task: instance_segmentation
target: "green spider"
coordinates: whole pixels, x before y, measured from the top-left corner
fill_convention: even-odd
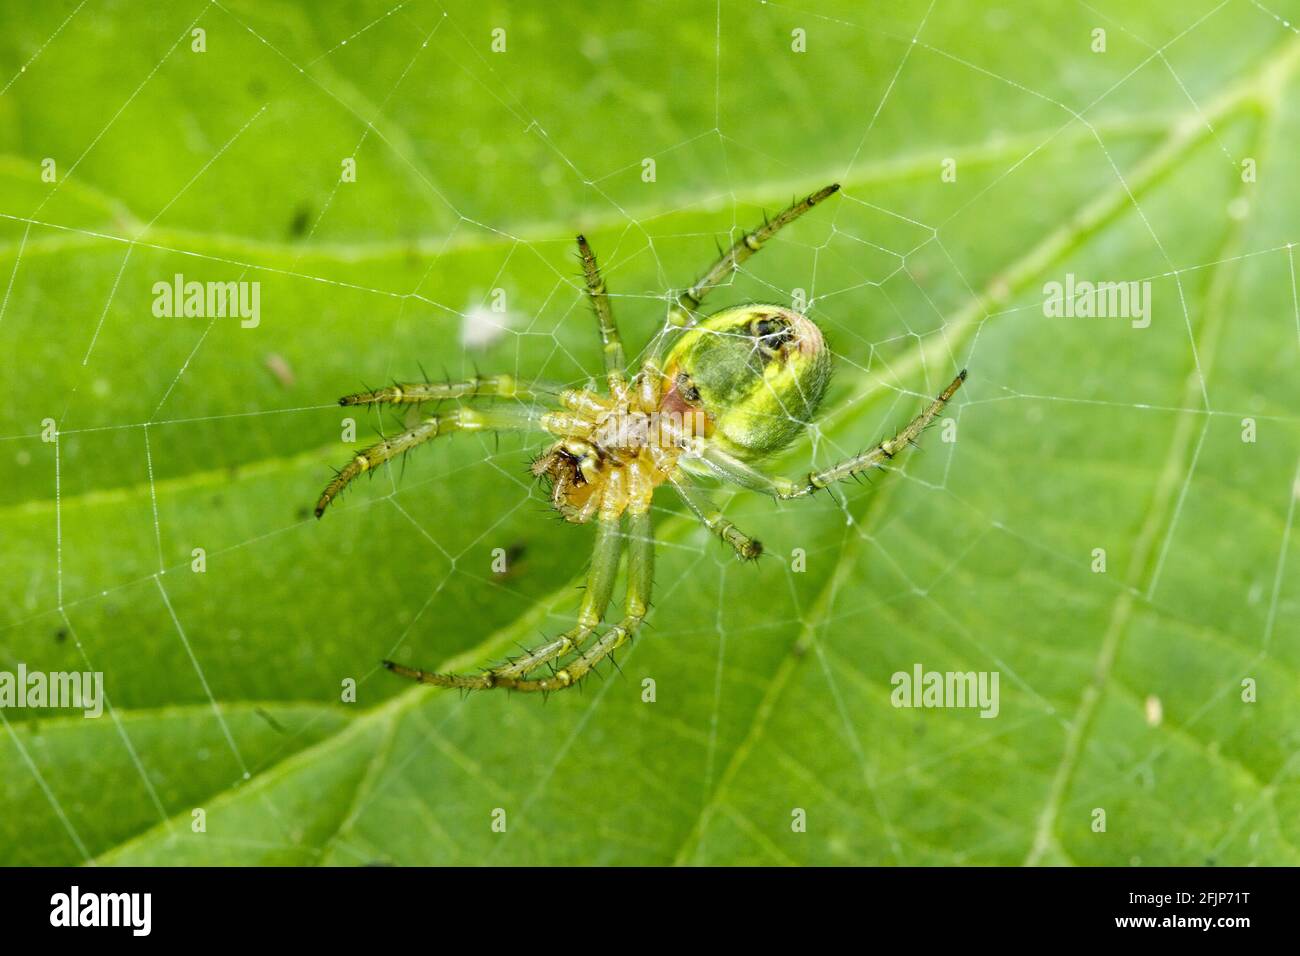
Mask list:
[[[813,420],[831,373],[831,353],[818,326],[808,317],[781,305],[745,304],[701,317],[698,311],[704,297],[784,227],[838,191],[834,183],[804,198],[740,239],[670,305],[667,328],[680,330],[665,357],[661,335],[641,368],[629,378],[606,287],[584,236],[577,239],[586,283],[602,341],[607,392],[516,380],[508,375],[482,376],[465,382],[401,384],[341,398],[340,405],[410,405],[452,399],[521,399],[530,402],[469,407],[431,415],[412,427],[357,454],[324,490],[314,510],[318,518],[351,480],[429,440],[459,431],[543,432],[555,440],[532,462],[531,473],[549,482],[552,504],[568,522],[597,522],[594,553],[576,624],[562,635],[507,662],[476,674],[435,674],[384,660],[387,669],[418,682],[470,690],[497,688],[544,692],[569,688],[635,636],[647,613],[651,593],[654,541],[649,508],[656,488],[669,483],[704,526],[744,559],[758,558],[763,547],[724,517],[691,479],[697,476],[719,479],[781,499],[798,498],[887,462],[913,441],[938,415],[966,378],[964,369],[907,427],[860,455],[794,480],[766,474],[756,464],[789,444]],[[628,551],[625,616],[593,641],[612,597],[622,548]]]

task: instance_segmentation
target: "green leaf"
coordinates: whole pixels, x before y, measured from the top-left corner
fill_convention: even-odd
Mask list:
[[[0,670],[102,671],[109,706],[98,720],[73,711],[0,709],[0,863],[13,864],[672,864],[1293,864],[1300,861],[1297,674],[1300,315],[1294,273],[1299,42],[1293,5],[1011,3],[1007,5],[673,3],[524,9],[505,3],[242,3],[164,5],[146,17],[113,7],[26,3],[0,17],[0,464]],[[396,423],[333,403],[365,384],[496,371],[581,384],[599,369],[599,346],[571,241],[582,230],[600,257],[630,353],[638,354],[662,320],[667,292],[690,284],[732,232],[833,179],[844,192],[781,234],[709,306],[809,296],[839,366],[823,417],[773,468],[792,476],[857,452],[905,422],[964,365],[971,375],[940,427],[873,480],[786,504],[726,490],[726,514],[768,546],[758,565],[740,565],[665,492],[656,499],[657,583],[648,627],[612,670],[548,701],[490,692],[466,697],[401,682],[378,663],[472,670],[564,629],[575,615],[592,529],[557,522],[525,468],[536,441],[471,435],[435,444],[356,487],[318,523],[309,512],[330,471],[356,449],[339,439],[350,416],[361,440]],[[174,278],[260,282],[260,321],[155,317],[153,286]],[[1044,285],[1070,275],[1095,282],[1150,281],[1151,322],[1044,315]],[[894,707],[894,674],[996,671],[998,711]],[[504,289],[511,326],[484,349],[460,344],[465,317],[489,315],[494,289]]]

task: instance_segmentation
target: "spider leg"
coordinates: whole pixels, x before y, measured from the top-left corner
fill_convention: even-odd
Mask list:
[[[601,338],[604,367],[611,391],[617,391],[625,381],[625,356],[620,334],[613,316],[606,287],[594,255],[585,237],[580,234],[577,239],[588,294],[591,300],[597,319]]]
[[[649,607],[653,577],[654,539],[650,513],[628,513],[628,533],[627,590],[624,618],[600,637],[589,649],[545,679],[520,679],[497,684],[523,691],[543,691],[566,688],[576,685],[602,661],[635,637],[643,622]]]
[[[487,689],[497,686],[514,686],[514,682],[547,663],[578,649],[596,629],[603,617],[612,595],[622,547],[618,516],[609,520],[598,520],[592,564],[589,571],[577,625],[555,640],[527,651],[521,657],[478,674],[439,674],[406,667],[390,661],[384,661],[384,666],[401,676],[437,686],[471,689]],[[565,685],[551,681],[548,686],[535,688],[540,690],[561,689]]]
[[[604,616],[613,592],[623,541],[617,518],[613,520],[598,520],[596,524],[596,536],[591,567],[589,571],[576,625],[553,641],[531,650],[509,663],[492,668],[491,673],[498,678],[515,678],[524,676],[541,666],[580,648],[596,629]]]
[[[460,408],[444,414],[429,416],[414,426],[392,437],[372,445],[356,455],[336,475],[322,493],[315,507],[315,514],[318,519],[330,504],[352,480],[362,473],[368,472],[430,440],[459,431],[517,431],[542,430],[541,419],[545,410],[528,409],[521,406],[494,406],[480,409]]]
[[[839,190],[839,184],[831,184],[794,203],[756,229],[743,235],[689,288],[678,295],[669,310],[668,319],[671,325],[690,327],[697,322],[696,312],[707,293],[724,281],[744,262],[785,226],[794,221]]]
[[[779,499],[789,499],[807,496],[837,481],[853,477],[892,459],[919,436],[941,412],[965,380],[967,372],[963,369],[958,375],[929,406],[893,436],[881,441],[867,451],[821,471],[813,472],[798,480],[770,476],[745,462],[717,448],[706,446],[700,455],[718,476],[749,489],[772,495]]]
[[[624,618],[604,634],[587,650],[547,677],[535,678],[506,674],[507,665],[476,675],[437,674],[422,671],[385,661],[384,666],[401,676],[437,686],[471,689],[506,688],[529,692],[561,690],[575,685],[599,663],[633,638],[639,629],[648,609],[652,585],[654,543],[650,515],[647,511],[628,515],[627,572],[628,581]],[[528,670],[534,669],[546,661],[531,661],[552,646],[548,645],[530,653]],[[616,542],[618,538],[616,520],[613,535]],[[617,549],[611,563],[617,565]],[[594,575],[600,556],[591,569]],[[546,659],[562,656],[562,651]]]
[[[739,558],[747,560],[757,559],[762,553],[762,543],[746,535],[733,523],[724,517],[711,500],[700,490],[691,486],[686,480],[676,476],[670,478],[670,482],[688,507],[705,527],[733,549]]]
[[[520,382],[510,375],[477,376],[458,382],[441,382],[399,383],[380,389],[367,391],[342,397],[339,401],[339,405],[414,404],[449,399],[492,397],[528,399],[558,396],[563,390],[561,386],[543,382]]]

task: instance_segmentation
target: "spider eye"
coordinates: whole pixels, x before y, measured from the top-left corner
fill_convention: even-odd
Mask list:
[[[700,392],[691,379],[686,373],[682,373],[678,376],[676,384],[678,393],[686,402],[694,404],[700,401]]]
[[[751,327],[752,333],[759,341],[759,345],[764,349],[770,351],[776,351],[793,339],[793,331],[788,322],[781,318],[772,316],[765,316],[755,320]]]

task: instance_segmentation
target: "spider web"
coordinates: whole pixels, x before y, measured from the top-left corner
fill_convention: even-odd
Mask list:
[[[1295,787],[1294,713],[1274,711],[1265,747],[1247,718],[1226,718],[1245,675],[1287,679],[1295,667],[1293,522],[1300,464],[1289,392],[1238,387],[1295,372],[1300,330],[1291,235],[1269,215],[1292,197],[1242,188],[1237,171],[1284,121],[1240,122],[1243,98],[1285,89],[1297,33],[1282,5],[1224,0],[1135,24],[1126,9],[1079,3],[1051,30],[1036,7],[1001,15],[924,0],[872,21],[854,7],[719,1],[679,58],[635,59],[638,33],[668,39],[662,21],[582,13],[576,50],[590,66],[586,87],[530,90],[556,39],[527,18],[424,0],[296,18],[215,0],[171,7],[93,119],[80,117],[54,183],[13,189],[1,208],[0,332],[13,347],[12,485],[10,601],[0,649],[6,667],[104,670],[113,750],[122,798],[83,789],[88,729],[63,716],[0,713],[23,783],[10,782],[13,813],[47,813],[67,845],[35,849],[8,832],[9,860],[403,861],[1130,862],[1167,840],[1170,861],[1295,862],[1282,813]],[[579,228],[594,242],[630,355],[644,355],[670,298],[761,213],[834,178],[844,192],[780,235],[708,302],[802,302],[827,331],[839,368],[824,412],[778,468],[787,475],[840,461],[902,425],[962,366],[973,375],[948,412],[957,440],[932,432],[868,491],[848,485],[791,505],[720,489],[724,511],[770,546],[761,571],[738,564],[665,493],[654,504],[661,539],[651,626],[601,682],[538,707],[490,695],[462,699],[394,686],[377,659],[468,669],[569,625],[590,535],[545,521],[546,499],[522,468],[536,441],[482,436],[433,445],[357,488],[318,525],[305,512],[342,449],[336,395],[389,380],[502,371],[584,385],[596,371],[595,331],[569,245]],[[177,320],[152,350],[144,290],[173,274],[264,283],[264,325],[247,330],[224,318]],[[1040,284],[1077,268],[1095,280],[1151,282],[1158,318],[1150,330],[1047,324]],[[937,669],[998,671],[1007,697],[994,724],[888,708],[889,675],[918,661]],[[42,111],[58,85],[32,86],[112,15],[73,3],[0,58],[0,99]],[[1251,568],[1219,591],[1202,556],[1215,507],[1235,509],[1219,461],[1246,418],[1274,438],[1243,479],[1267,533],[1224,549],[1224,563]],[[1150,814],[1188,798],[1190,767],[1229,764],[1250,778],[1217,784],[1186,826],[1133,823],[1095,850],[1079,836],[1094,805]],[[113,188],[140,160],[128,136],[153,122],[178,137],[177,159],[149,153],[154,189]],[[621,801],[617,809],[583,806],[577,857],[548,843],[568,792]],[[1026,54],[1070,67],[1060,82],[989,56],[997,34],[1019,29]],[[54,323],[52,344],[20,353],[61,299],[48,259],[69,270],[78,308]],[[1217,73],[1187,52],[1233,22],[1245,51]],[[816,86],[860,59],[871,64],[854,103],[827,102]],[[1238,281],[1267,301],[1248,335],[1223,326]],[[1091,74],[1061,45],[1105,27],[1114,52]],[[333,814],[322,820],[276,781],[317,772]],[[309,169],[286,239],[265,224],[282,213],[294,163]],[[1194,201],[1227,223],[1202,241],[1174,213]],[[812,804],[833,831],[790,837],[789,809]],[[191,807],[237,806],[218,832],[191,834]],[[212,119],[179,108],[163,87],[222,102]],[[1217,170],[1202,194],[1166,188],[1185,168]],[[305,108],[320,145],[296,152],[284,140]],[[30,179],[43,153],[27,128],[13,153]],[[356,414],[358,443],[401,422]],[[460,128],[438,125],[436,108],[455,94]],[[1009,759],[1025,779],[996,783],[987,767]],[[1134,746],[1121,735],[1136,715],[1151,737]],[[360,704],[336,704],[343,679],[356,679]],[[691,753],[684,780],[667,769],[676,747]],[[203,547],[211,570],[191,576],[191,547]],[[1165,689],[1158,676],[1177,664],[1192,676]],[[509,830],[488,832],[493,808],[507,808]],[[1091,576],[1095,546],[1109,551],[1107,573]],[[645,676],[670,702],[641,703]],[[357,159],[356,184],[336,175],[343,157]],[[32,426],[48,415],[58,426],[53,443]],[[1025,601],[1025,616],[1003,613],[996,599]],[[207,30],[208,53],[190,51],[194,28]],[[987,136],[946,141],[942,124]],[[1199,645],[1177,659],[1167,633]],[[1163,112],[1132,105],[1156,90]],[[1054,641],[1035,609],[1073,640]],[[1042,352],[1056,336],[1078,355]],[[449,148],[474,160],[434,164]],[[489,570],[498,547],[510,570]]]

